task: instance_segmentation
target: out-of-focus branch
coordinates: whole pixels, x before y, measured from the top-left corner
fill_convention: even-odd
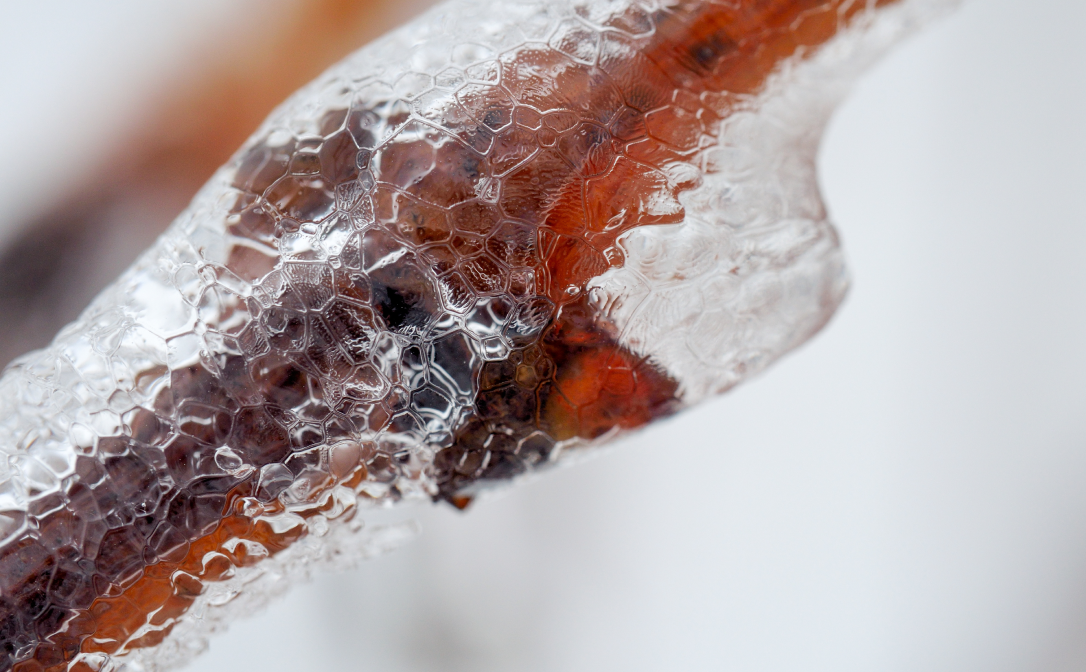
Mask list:
[[[282,15],[250,32],[241,31],[206,46],[211,55],[187,72],[169,73],[180,82],[165,82],[150,115],[97,163],[96,169],[53,208],[21,226],[21,233],[0,254],[0,366],[24,351],[45,345],[58,328],[73,319],[84,306],[166,227],[217,167],[222,165],[276,104],[344,55],[432,4],[432,0],[291,0],[274,5]]]

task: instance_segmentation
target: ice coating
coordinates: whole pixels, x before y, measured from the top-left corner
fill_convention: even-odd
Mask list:
[[[0,446],[8,455],[0,488],[0,669],[160,669],[184,662],[225,613],[242,613],[316,562],[375,553],[397,533],[360,535],[359,507],[429,497],[464,506],[478,489],[553,463],[732,386],[810,336],[831,316],[846,288],[838,243],[818,196],[812,160],[822,122],[856,68],[922,19],[950,3],[939,1],[761,0],[748,2],[449,3],[348,58],[287,102],[211,182],[157,244],[47,349],[24,357],[0,378]]]

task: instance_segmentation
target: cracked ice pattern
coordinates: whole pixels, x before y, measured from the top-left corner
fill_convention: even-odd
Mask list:
[[[318,561],[349,561],[395,543],[402,529],[359,533],[358,505],[428,497],[464,506],[483,484],[508,480],[728,388],[809,337],[828,319],[846,291],[840,253],[817,192],[812,161],[822,121],[858,64],[946,1],[722,0],[701,2],[471,3],[449,4],[353,55],[286,103],[214,179],[156,245],[47,349],[24,357],[0,379],[0,480],[0,670],[158,669],[185,661],[225,613],[243,613]]]

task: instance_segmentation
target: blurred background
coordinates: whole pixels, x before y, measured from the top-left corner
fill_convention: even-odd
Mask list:
[[[832,121],[820,157],[825,195],[849,254],[855,287],[826,331],[763,375],[727,395],[642,433],[587,463],[543,476],[461,514],[446,507],[416,507],[387,517],[419,520],[424,531],[408,545],[345,574],[323,576],[217,638],[192,670],[569,671],[592,670],[877,671],[1066,671],[1086,669],[1086,124],[1086,5],[1079,0],[976,0],[895,50],[865,77]],[[6,1],[0,39],[0,360],[41,345],[156,236],[276,102],[338,57],[425,7],[428,0],[219,0],[14,3]]]

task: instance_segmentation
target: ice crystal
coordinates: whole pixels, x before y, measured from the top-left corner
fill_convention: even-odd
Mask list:
[[[0,601],[0,669],[152,670],[184,663],[228,614],[245,612],[321,562],[345,563],[395,544],[407,529],[361,530],[364,507],[427,497],[463,507],[480,489],[554,463],[734,385],[814,334],[830,317],[847,289],[839,245],[819,198],[813,160],[822,124],[858,67],[947,2],[940,0],[550,1],[497,4],[465,0],[449,3],[354,54],[286,102],[205,188],[157,244],[44,350],[22,357],[0,378]]]

